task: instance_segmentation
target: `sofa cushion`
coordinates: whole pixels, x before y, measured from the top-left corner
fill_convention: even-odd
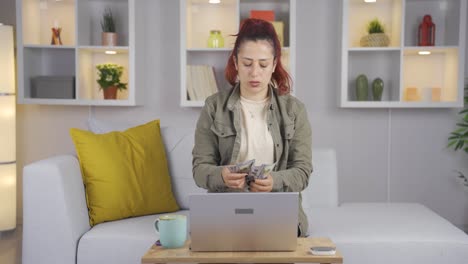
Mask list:
[[[468,236],[449,222],[427,208],[419,204],[406,203],[402,204],[370,203],[359,203],[355,204],[345,204],[336,208],[313,208],[307,211],[309,218],[309,232],[311,236],[316,237],[324,236],[332,239],[337,245],[347,263],[360,263],[364,260],[369,263],[460,263],[465,263],[468,258]]]
[[[78,244],[77,264],[104,263],[120,264],[141,263],[141,258],[145,253],[159,237],[153,226],[156,219],[159,215],[151,215],[98,224],[89,231],[83,235]],[[176,214],[183,214],[188,216],[189,211],[180,211]]]
[[[178,206],[172,192],[163,143],[160,134],[159,119],[146,124],[129,129],[123,132],[112,132],[104,134],[97,134],[77,129],[71,129],[71,135],[77,151],[86,192],[86,196],[91,226],[103,222],[124,218],[179,210]]]
[[[181,209],[189,209],[189,204],[188,200],[191,193],[206,193],[206,190],[198,187],[193,180],[192,171],[192,151],[194,144],[194,129],[189,129],[177,127],[161,127],[161,133],[164,143],[172,185],[174,195]],[[92,118],[88,118],[88,126],[89,130],[95,133],[106,133],[114,131],[123,131],[133,126],[135,124],[105,121]]]

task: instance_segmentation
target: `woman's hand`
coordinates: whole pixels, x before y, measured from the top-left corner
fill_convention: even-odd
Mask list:
[[[245,179],[246,173],[233,173],[226,167],[225,166],[222,170],[222,177],[227,187],[235,189],[243,189],[245,186]]]
[[[250,183],[250,191],[253,192],[271,192],[273,187],[273,179],[270,174],[268,174],[265,179],[255,179],[255,181]]]

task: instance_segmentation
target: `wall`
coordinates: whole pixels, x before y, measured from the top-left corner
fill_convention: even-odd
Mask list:
[[[466,155],[455,153],[445,148],[447,136],[455,126],[457,109],[344,109],[338,108],[340,66],[341,0],[297,0],[297,76],[295,82],[296,95],[306,104],[313,130],[313,144],[317,147],[331,147],[336,149],[338,157],[339,188],[340,202],[418,202],[427,206],[460,227],[468,224],[468,196],[455,181],[453,169],[468,167]],[[180,127],[193,127],[198,117],[199,108],[179,108],[179,38],[178,34],[179,18],[178,1],[160,0],[143,0],[148,6],[143,14],[139,14],[140,25],[147,28],[145,36],[137,36],[138,41],[144,41],[147,49],[139,52],[145,52],[148,60],[140,62],[146,66],[144,72],[138,72],[139,78],[145,78],[147,94],[144,107],[94,107],[93,111],[98,119],[114,121],[142,122],[155,118],[161,118],[163,125],[176,125]],[[56,106],[18,105],[18,160],[19,168],[31,162],[54,155],[73,152],[73,146],[68,134],[69,127],[85,128],[91,108],[75,106]],[[11,19],[11,8],[13,0],[3,0],[0,4],[0,21],[4,18]],[[21,175],[18,179],[19,210],[21,210]]]

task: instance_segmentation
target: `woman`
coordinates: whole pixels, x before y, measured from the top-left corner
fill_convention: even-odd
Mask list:
[[[220,192],[243,191],[246,187],[245,173],[231,173],[227,166],[252,159],[256,159],[256,165],[276,163],[275,169],[263,179],[257,179],[249,184],[248,190],[252,192],[300,192],[306,188],[312,171],[311,156],[311,130],[304,105],[297,99],[289,94],[291,87],[290,77],[281,64],[281,46],[272,24],[266,21],[257,19],[247,19],[243,23],[237,36],[234,48],[229,58],[225,71],[226,80],[234,87],[219,92],[207,98],[197,123],[193,153],[193,173],[196,184],[210,192]],[[303,211],[300,199],[298,236],[306,236],[308,227],[307,218]]]

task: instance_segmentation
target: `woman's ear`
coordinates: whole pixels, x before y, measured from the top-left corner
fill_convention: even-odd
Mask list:
[[[273,64],[272,72],[275,72],[276,67],[277,63],[277,58],[275,58]]]

